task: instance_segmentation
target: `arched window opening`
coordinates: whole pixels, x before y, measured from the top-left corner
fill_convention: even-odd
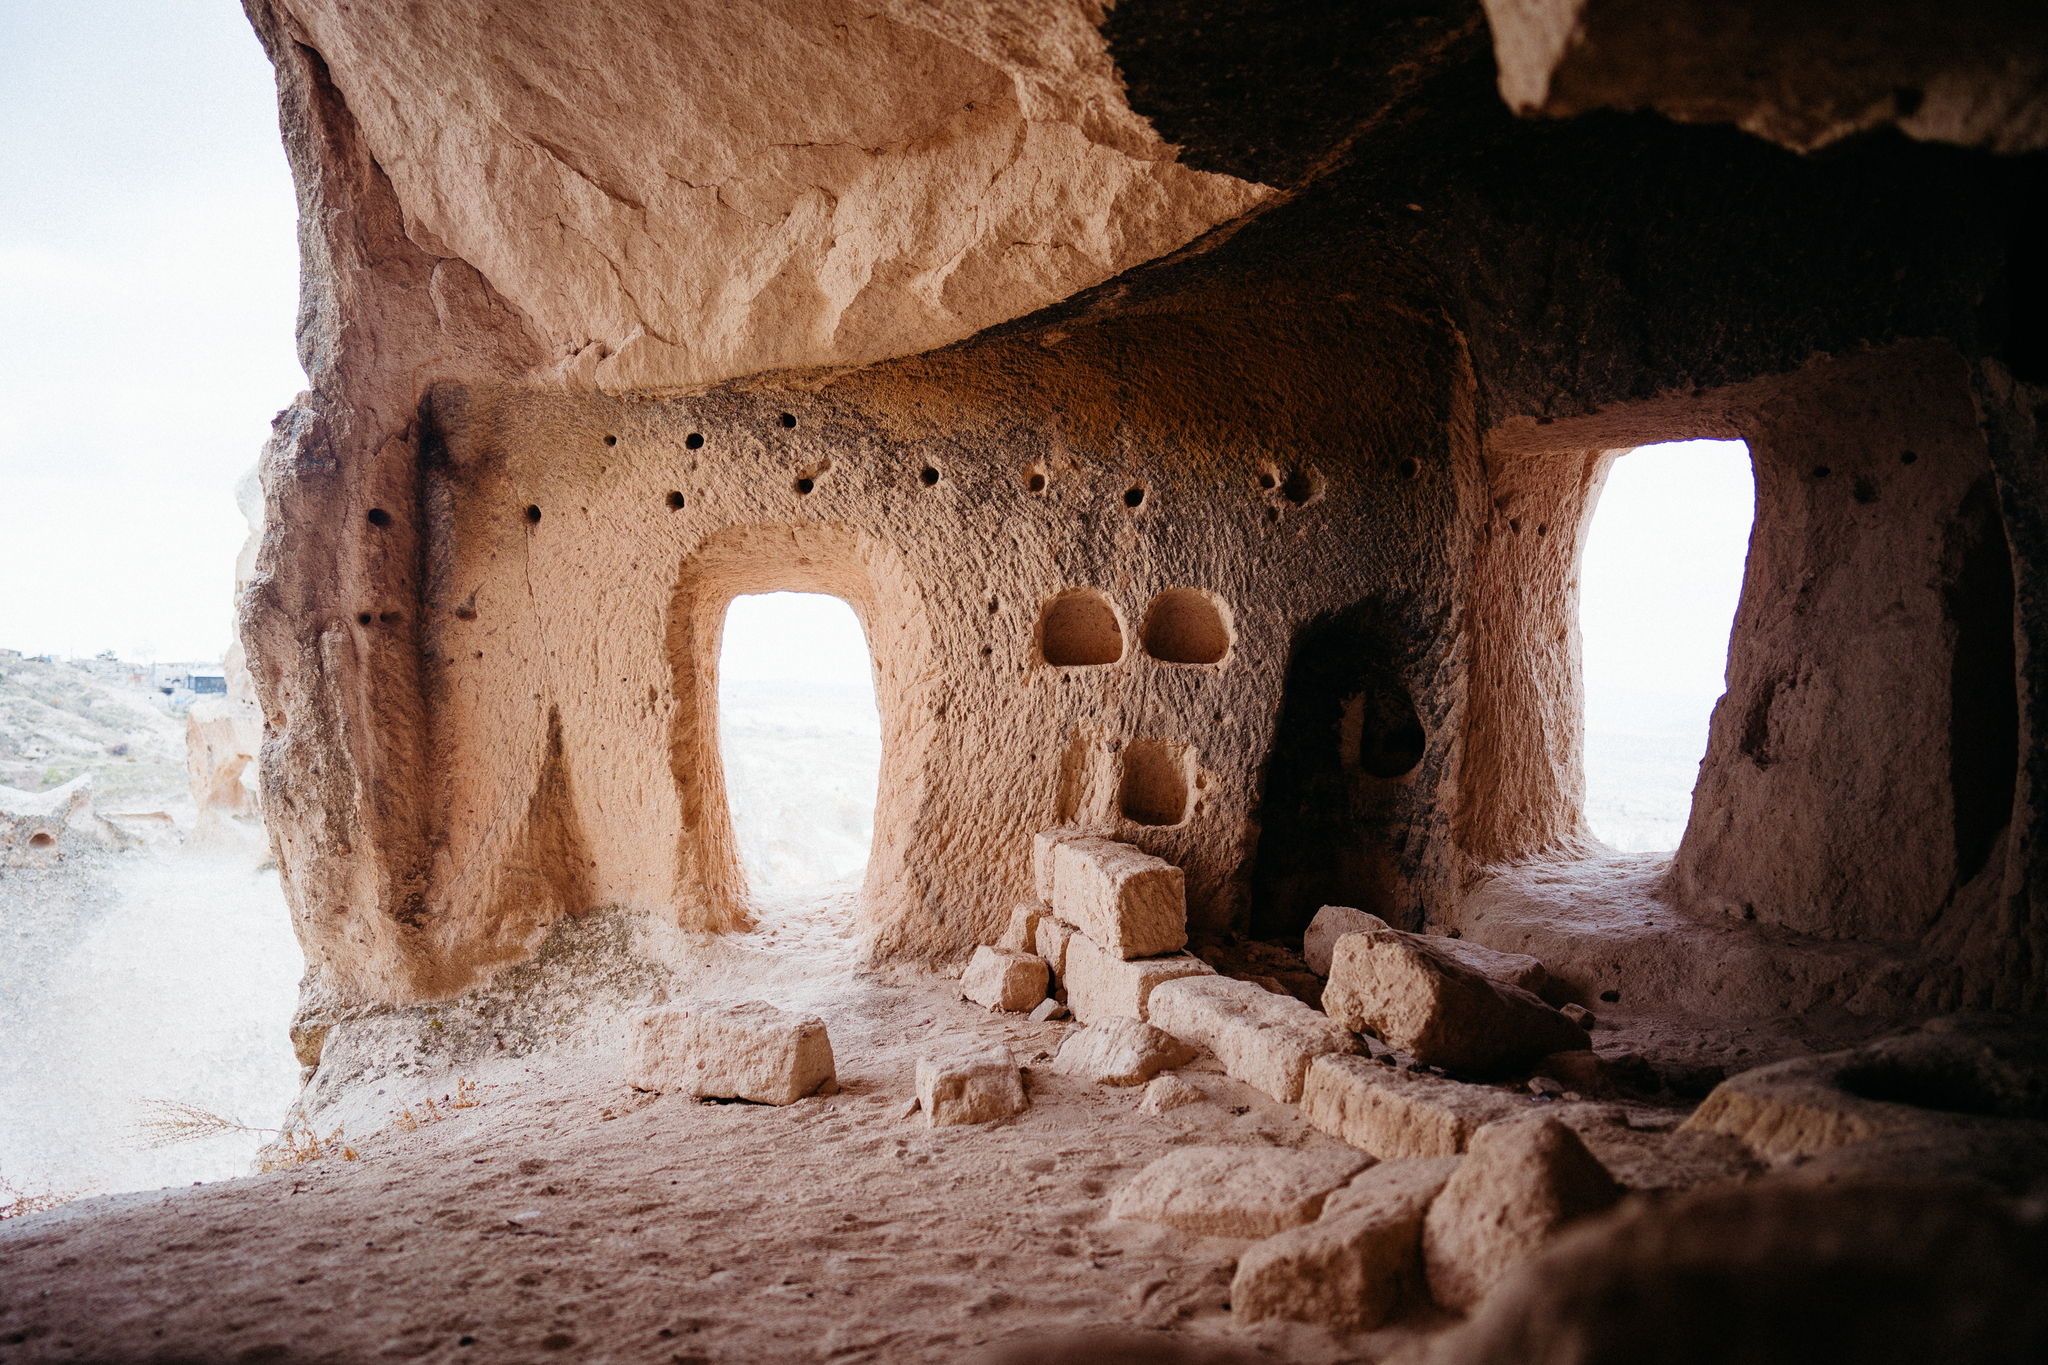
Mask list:
[[[1754,511],[1754,478],[1748,447],[1740,441],[1692,441],[1640,447],[1615,460],[1599,498],[1581,561],[1579,612],[1584,667],[1586,816],[1596,838],[1623,852],[1675,850],[1684,834],[1713,707],[1724,689],[1730,634],[1741,592]]]
[[[776,592],[735,597],[726,614],[719,666],[719,740],[733,834],[750,886],[759,891],[856,880],[869,861],[882,744],[870,654],[862,625],[845,601],[823,594]]]

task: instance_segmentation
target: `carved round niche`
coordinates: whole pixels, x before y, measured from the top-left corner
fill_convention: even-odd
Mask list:
[[[1141,627],[1141,643],[1147,655],[1162,662],[1186,665],[1219,664],[1230,651],[1233,636],[1225,607],[1212,594],[1193,588],[1171,588],[1158,593],[1149,604]]]
[[[1124,745],[1118,795],[1119,810],[1124,818],[1136,824],[1158,827],[1179,825],[1189,817],[1191,800],[1191,754],[1184,745],[1162,740],[1136,739]]]
[[[1123,625],[1108,597],[1093,588],[1070,589],[1047,600],[1041,608],[1038,633],[1041,656],[1047,664],[1057,667],[1097,666],[1117,663],[1124,653]]]

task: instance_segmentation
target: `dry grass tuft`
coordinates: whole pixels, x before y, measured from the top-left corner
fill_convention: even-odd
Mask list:
[[[353,1148],[345,1145],[343,1130],[339,1126],[324,1138],[318,1137],[311,1127],[283,1130],[276,1141],[259,1151],[257,1162],[259,1173],[270,1173],[295,1167],[325,1158],[336,1157],[348,1161],[358,1160],[358,1154]]]
[[[272,1133],[278,1130],[253,1128],[234,1119],[221,1116],[188,1103],[164,1100],[143,1100],[138,1103],[145,1116],[131,1127],[138,1145],[147,1149],[157,1149],[232,1133]]]
[[[53,1209],[81,1197],[79,1193],[62,1193],[56,1192],[30,1193],[15,1186],[4,1177],[0,1175],[0,1220],[27,1216]]]
[[[359,1153],[344,1144],[344,1133],[339,1126],[322,1139],[307,1125],[282,1129],[255,1127],[184,1102],[147,1099],[139,1103],[146,1116],[132,1127],[141,1147],[158,1148],[234,1133],[269,1135],[273,1138],[260,1149],[256,1158],[258,1173],[270,1173],[329,1157],[355,1161]]]

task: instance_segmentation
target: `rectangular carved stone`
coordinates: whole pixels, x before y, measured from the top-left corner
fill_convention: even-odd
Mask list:
[[[1251,982],[1218,976],[1179,979],[1156,986],[1147,1005],[1149,1022],[1184,1041],[1208,1048],[1222,1062],[1228,1074],[1287,1104],[1299,1101],[1310,1062],[1320,1054],[1358,1052],[1363,1048],[1357,1035],[1291,996],[1275,994]]]
[[[1095,837],[1079,837],[1058,844],[1053,850],[1053,913],[1091,938],[1099,947],[1126,959],[1149,957],[1178,950],[1187,944],[1184,881],[1181,869],[1128,844]]]
[[[996,947],[1023,953],[1034,953],[1036,924],[1043,912],[1042,907],[1036,904],[1015,906]]]
[[[1049,981],[1048,964],[1033,954],[983,946],[976,949],[961,978],[960,989],[963,997],[988,1009],[1009,1012],[1030,1011],[1046,998]]]
[[[1311,1063],[1300,1101],[1303,1113],[1316,1128],[1384,1160],[1453,1156],[1464,1151],[1473,1132],[1483,1124],[1528,1113],[1527,1102],[1501,1090],[1397,1070],[1362,1057],[1335,1054],[1318,1057]]]
[[[1337,940],[1348,934],[1388,929],[1392,927],[1378,916],[1350,907],[1327,905],[1318,910],[1305,933],[1303,954],[1310,970],[1319,976],[1327,978],[1330,973],[1332,954]]]
[[[1371,1161],[1343,1149],[1291,1150],[1264,1146],[1186,1147],[1152,1162],[1111,1199],[1111,1217],[1147,1220],[1206,1236],[1265,1237],[1316,1219],[1326,1196]]]
[[[916,1085],[919,1102],[929,1127],[981,1124],[1021,1112],[1029,1106],[1020,1071],[1008,1049],[998,1045],[948,1055],[921,1057],[916,1066]]]
[[[689,1094],[701,1098],[735,1098],[783,1106],[817,1093],[835,1078],[834,1058],[824,1022],[816,1017],[783,1011],[761,1001],[743,1002],[695,1002],[644,1010],[630,1022],[625,1077],[635,1089]]]
[[[1421,1238],[1425,1214],[1461,1159],[1386,1162],[1373,1166],[1327,1197],[1318,1221],[1286,1231],[1251,1247],[1240,1257],[1230,1296],[1233,1320],[1244,1324],[1275,1316],[1320,1324],[1338,1331],[1370,1330],[1384,1323],[1405,1301],[1427,1298],[1421,1256]]]
[[[1067,940],[1064,980],[1068,1005],[1077,1020],[1085,1024],[1116,1017],[1145,1019],[1151,993],[1159,984],[1185,976],[1214,976],[1214,969],[1200,959],[1185,955],[1128,961],[1102,950],[1085,933],[1075,932]]]
[[[1590,1048],[1585,1032],[1534,994],[1469,968],[1450,945],[1456,941],[1388,930],[1346,935],[1337,941],[1322,1005],[1330,1016],[1359,1031],[1374,1033],[1391,1046],[1429,1064],[1482,1073],[1508,1068],[1557,1052]]]
[[[1053,902],[1053,852],[1060,844],[1076,838],[1087,837],[1087,831],[1074,827],[1059,827],[1034,834],[1032,851],[1034,888],[1040,902],[1049,908]]]
[[[1040,916],[1035,927],[1035,953],[1046,961],[1055,978],[1063,979],[1066,972],[1067,943],[1075,931],[1071,925],[1065,924],[1049,914]]]

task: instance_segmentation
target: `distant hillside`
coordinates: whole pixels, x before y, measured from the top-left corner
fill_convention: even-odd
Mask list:
[[[95,806],[102,811],[162,809],[186,796],[184,722],[153,694],[103,682],[68,664],[0,658],[0,785],[33,791],[54,787],[88,770],[94,775]]]

